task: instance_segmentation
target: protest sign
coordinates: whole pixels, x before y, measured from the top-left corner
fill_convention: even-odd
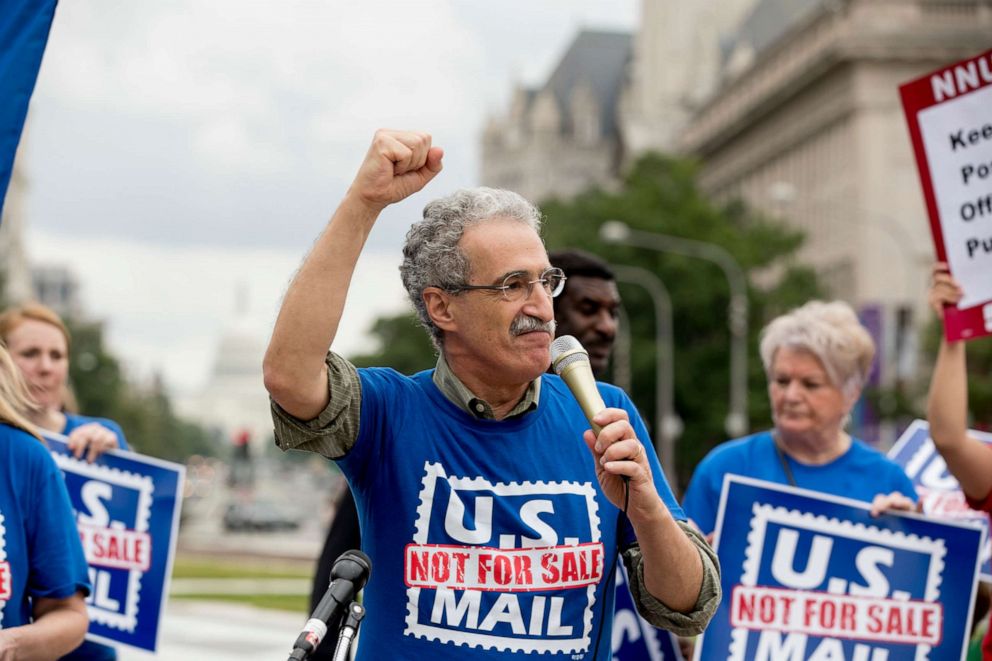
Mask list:
[[[870,516],[868,503],[727,474],[724,484],[717,519],[715,542],[722,570],[723,600],[697,649],[696,660],[785,661],[813,660],[882,661],[963,659],[974,600],[981,529],[966,523],[937,521],[913,514]]]
[[[950,473],[930,437],[928,424],[922,420],[916,420],[905,430],[887,455],[901,466],[914,483],[924,513],[932,516],[963,519],[975,522],[983,527],[986,538],[981,551],[981,580],[992,582],[992,543],[989,539],[989,515],[970,508],[956,479]],[[992,446],[992,434],[969,430],[971,436]]]
[[[683,661],[675,636],[666,630],[655,628],[638,614],[628,587],[626,572],[622,566],[616,568],[616,587],[612,647],[614,661]]]
[[[962,285],[964,296],[957,306],[945,309],[945,334],[950,341],[992,334],[992,49],[972,58],[945,67],[900,86],[900,92],[920,176],[938,258],[948,263],[951,273]]]
[[[128,645],[148,651],[156,650],[161,617],[168,589],[178,529],[184,471],[183,466],[129,452],[107,452],[91,464],[72,456],[63,437],[46,433],[46,441],[58,466],[63,472],[87,561],[93,591],[86,601],[91,622],[87,638],[107,643]]]

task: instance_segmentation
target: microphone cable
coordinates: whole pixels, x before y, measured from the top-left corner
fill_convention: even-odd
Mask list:
[[[627,518],[627,514],[629,503],[629,478],[623,480],[624,490],[624,496],[623,507],[617,518],[615,538],[616,542],[616,551],[613,555],[606,585],[604,585],[600,608],[601,614],[595,641],[593,661],[597,661],[602,632],[606,614],[605,610],[607,601],[606,596],[606,591],[609,587],[611,581],[615,592],[616,587],[615,574],[617,567],[617,559],[621,552],[620,546],[621,535],[623,531],[623,523]]]

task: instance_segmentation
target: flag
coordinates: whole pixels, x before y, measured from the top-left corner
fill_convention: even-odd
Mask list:
[[[2,210],[13,167],[16,152],[53,18],[57,0],[0,0],[0,215]]]

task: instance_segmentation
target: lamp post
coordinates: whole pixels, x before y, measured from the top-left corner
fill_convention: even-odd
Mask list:
[[[626,392],[631,392],[631,347],[630,318],[622,301],[618,310],[619,316],[617,329],[610,362],[611,366],[611,379],[612,383]]]
[[[730,302],[728,308],[728,326],[731,335],[730,364],[729,409],[725,422],[725,431],[732,437],[742,436],[747,430],[748,423],[747,408],[747,360],[748,306],[746,278],[741,268],[733,256],[721,246],[710,243],[633,229],[621,221],[611,220],[602,224],[599,231],[600,238],[609,243],[640,247],[706,260],[717,264],[727,278],[730,289]]]
[[[647,291],[653,302],[656,322],[655,327],[656,363],[656,416],[655,433],[658,440],[656,446],[666,478],[673,489],[678,487],[675,452],[675,443],[682,432],[682,422],[674,408],[674,346],[672,328],[672,314],[670,296],[662,281],[656,275],[645,269],[633,266],[610,264],[617,281],[639,285]]]

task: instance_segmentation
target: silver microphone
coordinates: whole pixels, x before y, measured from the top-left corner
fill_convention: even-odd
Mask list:
[[[592,422],[593,417],[606,408],[596,385],[589,360],[588,354],[577,339],[569,335],[557,337],[551,344],[550,349],[553,371],[562,378],[579,404],[595,435],[599,435],[602,428]]]

